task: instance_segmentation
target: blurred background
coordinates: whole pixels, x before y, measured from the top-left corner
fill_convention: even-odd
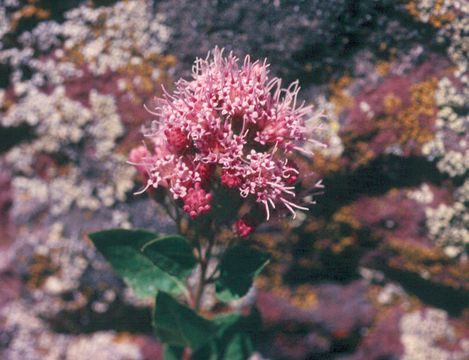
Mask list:
[[[171,90],[175,79],[189,77],[193,61],[218,45],[242,58],[249,53],[252,59],[269,59],[271,75],[283,77],[285,85],[299,78],[302,89],[300,97],[327,115],[321,137],[329,146],[307,163],[325,183],[325,191],[308,213],[293,221],[285,217],[260,230],[255,239],[275,257],[242,304],[233,304],[234,308],[256,304],[265,324],[256,341],[255,359],[428,360],[469,359],[469,264],[467,254],[469,239],[469,2],[465,0],[232,0],[120,0],[0,0],[0,360],[161,359],[161,346],[151,334],[150,312],[153,300],[140,301],[111,270],[86,237],[89,232],[114,227],[142,227],[165,233],[175,230],[161,210],[146,196],[131,195],[141,186],[133,168],[125,163],[129,150],[141,142],[140,128],[152,119],[142,106],[161,94],[161,83]]]

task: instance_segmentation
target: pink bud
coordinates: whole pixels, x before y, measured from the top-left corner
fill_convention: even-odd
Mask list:
[[[246,217],[242,217],[244,218],[238,220],[235,225],[235,231],[240,237],[244,237],[248,235],[254,231],[254,225],[248,223]]]
[[[183,210],[189,214],[193,218],[198,216],[205,212],[208,212],[211,208],[210,203],[212,198],[212,194],[208,193],[208,195],[203,188],[202,190],[200,183],[196,183],[193,188],[189,188],[187,195],[183,199],[184,203]]]

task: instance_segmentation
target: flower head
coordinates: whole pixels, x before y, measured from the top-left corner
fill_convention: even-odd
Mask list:
[[[241,197],[262,204],[265,208],[268,220],[271,210],[281,203],[295,215],[295,209],[309,210],[295,203],[295,185],[300,175],[299,170],[286,157],[295,149],[307,153],[300,145],[309,139],[314,129],[307,128],[305,123],[312,106],[297,105],[297,97],[299,89],[298,80],[286,88],[281,88],[281,79],[268,77],[268,64],[256,61],[252,63],[248,55],[242,66],[231,53],[224,58],[222,49],[214,48],[211,58],[195,60],[192,80],[178,80],[174,94],[165,93],[164,98],[158,99],[156,107],[147,110],[158,118],[144,134],[153,142],[154,154],[145,156],[142,162],[133,161],[141,170],[143,165],[148,174],[148,181],[145,188],[163,186],[169,189],[175,199],[183,198],[185,211],[193,218],[210,209],[211,190],[219,185],[238,190]]]
[[[196,183],[194,187],[190,188],[186,194],[183,199],[185,204],[183,208],[192,218],[194,218],[205,212],[209,211],[211,208],[210,203],[212,196],[210,193],[208,195],[201,187],[200,183]]]

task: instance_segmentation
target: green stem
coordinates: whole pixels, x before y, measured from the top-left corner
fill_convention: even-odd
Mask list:
[[[199,259],[201,268],[200,272],[200,276],[195,299],[194,308],[198,312],[200,309],[200,304],[203,294],[205,286],[208,282],[208,279],[206,279],[206,274],[208,265],[210,261],[212,249],[214,244],[214,239],[213,235],[209,237],[209,241],[207,249],[205,252],[204,256]]]

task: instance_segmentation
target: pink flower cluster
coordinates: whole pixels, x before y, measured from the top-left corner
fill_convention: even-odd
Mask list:
[[[297,105],[298,81],[283,89],[279,78],[268,79],[268,67],[267,63],[252,62],[246,57],[242,66],[238,65],[238,59],[231,54],[224,58],[222,50],[215,48],[210,58],[196,60],[193,69],[193,80],[178,80],[174,94],[165,93],[164,99],[157,99],[155,107],[147,110],[158,118],[143,132],[151,141],[152,151],[145,145],[131,151],[129,161],[147,176],[147,183],[142,192],[149,188],[162,186],[168,188],[174,198],[184,200],[183,209],[194,218],[210,209],[211,196],[210,189],[218,185],[238,190],[241,197],[250,199],[263,205],[269,220],[270,209],[281,203],[295,215],[295,209],[309,210],[293,202],[295,195],[294,191],[299,172],[287,158],[288,153],[295,150],[309,153],[299,146],[306,141],[316,142],[309,137],[314,130],[304,125],[312,106]],[[242,233],[249,231],[243,228]]]

